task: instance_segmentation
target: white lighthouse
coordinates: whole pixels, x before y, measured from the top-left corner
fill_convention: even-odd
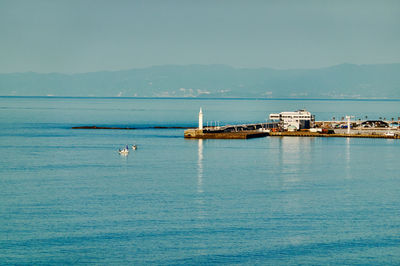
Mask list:
[[[200,108],[199,115],[199,122],[198,129],[201,130],[203,129],[203,117],[202,108]]]

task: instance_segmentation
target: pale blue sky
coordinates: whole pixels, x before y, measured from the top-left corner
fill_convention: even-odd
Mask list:
[[[0,0],[0,72],[59,72],[70,73],[126,69],[168,64],[225,64],[237,67],[269,67],[282,69],[295,68],[315,68],[343,63],[367,64],[400,62],[400,1],[337,0],[333,1],[264,1],[184,0],[137,1],[109,0]]]

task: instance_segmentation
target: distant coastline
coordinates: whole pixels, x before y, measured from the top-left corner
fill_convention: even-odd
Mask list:
[[[224,65],[168,65],[117,71],[104,71],[75,74],[51,73],[36,73],[32,72],[0,74],[0,94],[6,96],[105,97],[186,98],[218,98],[240,99],[244,98],[279,99],[390,99],[400,99],[400,63],[394,64],[374,64],[368,65],[342,64],[329,67],[310,69],[297,69],[283,70],[268,68],[237,68]]]

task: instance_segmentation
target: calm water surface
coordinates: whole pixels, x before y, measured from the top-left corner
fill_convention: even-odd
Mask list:
[[[269,113],[307,108],[320,120],[349,115],[372,118],[400,116],[400,101],[346,101],[138,99],[42,98],[2,98],[0,103],[0,264],[172,264],[331,264],[400,264],[400,172],[399,168],[400,140],[327,138],[265,138],[246,140],[184,140],[182,129],[150,129],[154,126],[195,126],[199,107],[203,107],[206,121],[218,121],[222,123],[264,122]],[[138,130],[71,130],[71,126],[81,125],[133,126]],[[135,143],[140,147],[125,157],[115,152],[124,145]]]

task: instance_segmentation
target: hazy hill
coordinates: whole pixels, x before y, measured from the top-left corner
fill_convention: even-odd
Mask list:
[[[278,70],[267,68],[234,68],[223,65],[192,65],[182,66],[170,65],[111,72],[110,71],[76,74],[70,74],[50,73],[46,74],[32,73],[22,73],[0,74],[0,95],[5,96],[11,95],[22,96],[44,96],[48,95],[61,96],[100,96],[111,97],[115,96],[160,97],[255,97],[278,98],[400,98],[400,64],[360,65],[343,64],[325,68],[301,70]]]

